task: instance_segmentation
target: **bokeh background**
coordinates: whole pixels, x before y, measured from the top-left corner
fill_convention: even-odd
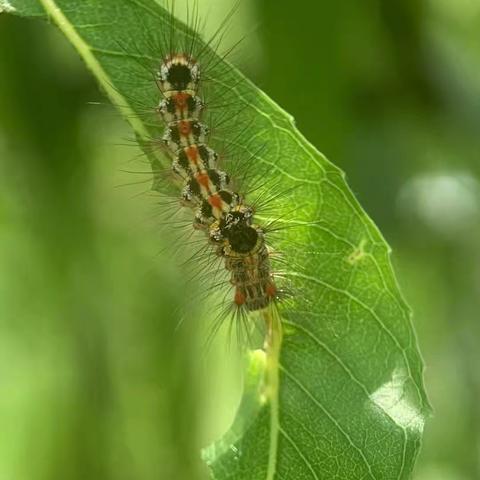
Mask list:
[[[106,101],[74,51],[51,25],[0,15],[0,480],[151,479],[182,480],[204,478],[205,472],[197,452],[229,426],[241,391],[240,361],[236,349],[225,349],[224,332],[205,350],[204,313],[191,288],[185,286],[185,271],[170,254],[172,240],[159,220],[155,198],[148,194],[148,175],[129,173],[147,171],[148,166],[126,139],[131,131],[111,106],[90,104]],[[415,313],[415,324],[426,365],[426,383],[436,415],[426,425],[425,439],[414,478],[418,480],[480,480],[480,247],[480,2],[476,0],[344,0],[338,2],[303,0],[294,5],[288,0],[243,1],[225,41],[233,43],[240,35],[246,38],[233,57],[237,64],[296,119],[300,131],[347,173],[348,183],[393,248],[395,268],[405,294]],[[230,0],[205,0],[202,4],[212,31],[233,4]],[[178,308],[189,299],[189,318],[182,322]]]

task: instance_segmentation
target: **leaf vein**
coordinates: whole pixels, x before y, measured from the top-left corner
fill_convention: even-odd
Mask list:
[[[357,451],[361,458],[367,468],[370,477],[374,480],[377,480],[372,471],[372,468],[365,455],[361,448],[357,446],[349,434],[346,432],[335,418],[315,396],[292,374],[280,363],[279,366],[280,370],[296,384],[310,399],[329,419],[340,433],[341,433],[350,445]]]
[[[289,442],[307,467],[315,480],[320,480],[308,459],[304,456],[300,449],[297,445],[295,441],[291,438],[281,426],[279,426],[279,431],[282,436]]]

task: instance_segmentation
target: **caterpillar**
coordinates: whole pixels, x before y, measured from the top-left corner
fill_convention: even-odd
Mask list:
[[[229,174],[218,168],[218,154],[207,144],[208,126],[201,121],[206,104],[199,94],[202,68],[199,62],[190,51],[180,51],[172,50],[162,58],[155,77],[161,96],[156,110],[165,124],[165,131],[162,139],[165,149],[172,160],[172,171],[183,181],[182,202],[195,210],[194,228],[204,231],[210,244],[214,246],[217,255],[224,259],[224,266],[230,274],[230,282],[235,290],[233,302],[236,308],[252,312],[266,308],[278,299],[278,293],[271,267],[270,254],[265,239],[265,229],[254,221],[255,210],[242,195],[232,189]]]

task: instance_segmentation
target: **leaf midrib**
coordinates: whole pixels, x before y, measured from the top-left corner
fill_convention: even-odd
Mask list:
[[[113,86],[113,82],[93,54],[91,48],[84,40],[77,31],[74,26],[63,13],[54,0],[40,0],[47,14],[52,18],[63,33],[76,49],[99,82],[112,102],[120,110],[122,114],[129,122],[134,130],[141,139],[148,140],[148,133],[141,120],[127,101]]]

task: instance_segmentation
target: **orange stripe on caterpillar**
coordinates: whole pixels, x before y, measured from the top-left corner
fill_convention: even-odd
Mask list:
[[[200,97],[193,94],[182,91],[174,91],[172,95],[162,100],[156,109],[166,123],[175,121],[191,119],[199,119],[204,108],[204,104]]]
[[[204,144],[192,144],[178,151],[177,155],[173,163],[172,167],[175,172],[183,175],[184,176],[191,176],[200,171],[205,170],[211,170],[216,169],[218,156],[213,150]]]
[[[176,154],[183,148],[199,144],[204,144],[209,131],[208,127],[196,120],[182,120],[169,123],[165,131],[163,138],[164,143],[172,153]]]

